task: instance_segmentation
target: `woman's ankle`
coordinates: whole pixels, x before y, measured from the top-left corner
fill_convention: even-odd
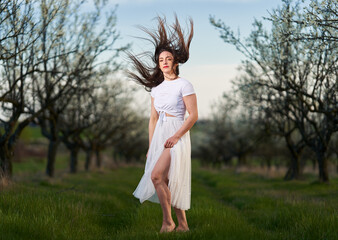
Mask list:
[[[185,226],[179,225],[175,230],[175,231],[180,232],[186,232],[190,230],[188,226],[187,225]]]
[[[175,225],[175,221],[174,223],[173,219],[166,219],[168,220],[163,220],[162,225],[165,226],[170,226]]]
[[[162,233],[163,232],[170,232],[174,231],[176,226],[173,220],[171,223],[169,223],[163,222],[162,225],[160,232]]]

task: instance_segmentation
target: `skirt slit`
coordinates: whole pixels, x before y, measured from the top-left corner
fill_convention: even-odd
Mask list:
[[[191,195],[191,150],[190,135],[189,131],[182,136],[179,140],[170,150],[170,165],[168,173],[168,187],[171,193],[171,206],[184,210],[190,209]],[[155,188],[151,180],[151,174],[156,163],[163,152],[165,143],[167,139],[174,135],[183,124],[185,121],[175,117],[167,117],[167,121],[158,121],[155,128],[152,140],[150,145],[144,173],[136,189],[133,194],[142,203],[147,200],[152,202],[159,203]]]

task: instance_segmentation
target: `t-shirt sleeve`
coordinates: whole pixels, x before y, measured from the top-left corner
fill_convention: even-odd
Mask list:
[[[188,95],[195,94],[195,92],[193,86],[190,82],[186,82],[183,87],[182,90],[182,96],[186,96]]]

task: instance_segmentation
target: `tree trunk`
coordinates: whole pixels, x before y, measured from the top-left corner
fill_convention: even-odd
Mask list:
[[[325,152],[319,151],[316,152],[316,153],[318,165],[319,173],[319,180],[320,182],[329,183],[328,165],[328,160],[325,155]]]
[[[76,173],[77,171],[78,155],[79,149],[78,147],[74,147],[70,149],[70,155],[71,153],[70,160],[70,173]]]
[[[316,169],[316,163],[317,163],[315,159],[313,158],[311,158],[312,166],[313,171],[317,170]]]
[[[92,153],[93,155],[92,150],[93,149],[88,149],[90,150],[86,150],[86,155],[85,170],[88,171],[89,171],[89,168],[91,163]]]
[[[271,168],[272,162],[271,164],[272,160],[271,162],[271,157],[267,157],[266,160],[267,166],[269,171]]]
[[[288,148],[291,155],[289,166],[289,168],[285,176],[284,175],[284,180],[287,180],[300,179],[302,175],[300,163],[300,156],[303,149],[303,147],[297,147],[292,140],[290,135],[286,135],[285,138],[286,143]]]
[[[11,178],[12,176],[12,161],[13,153],[11,147],[8,146],[8,142],[7,144],[6,142],[1,145],[0,146],[0,179],[7,178]]]
[[[27,119],[20,123],[19,123],[16,129],[12,128],[17,124],[17,120],[13,120],[10,124],[5,126],[6,131],[11,132],[13,132],[8,139],[5,140],[0,143],[0,179],[5,178],[11,178],[13,170],[12,169],[12,165],[14,153],[15,144],[16,144],[19,137],[24,128],[28,125],[30,121]],[[19,115],[16,116],[19,118]]]
[[[289,166],[289,168],[284,178],[284,180],[287,180],[300,179],[302,175],[301,171],[300,162],[300,158],[298,154],[294,154],[296,155],[292,155]]]
[[[100,151],[99,150],[95,150],[96,158],[96,164],[97,168],[100,168],[101,166],[101,160]]]
[[[49,177],[53,177],[54,175],[55,161],[58,147],[60,143],[60,141],[58,140],[50,140],[48,148],[48,155],[47,162],[46,173]]]
[[[239,154],[238,157],[238,166],[243,166],[247,165],[246,154]]]

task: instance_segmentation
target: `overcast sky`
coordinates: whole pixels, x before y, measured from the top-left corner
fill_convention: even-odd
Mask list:
[[[185,24],[190,16],[193,20],[195,33],[192,41],[189,61],[180,67],[180,76],[190,81],[194,86],[197,94],[199,113],[200,118],[206,118],[210,113],[210,106],[221,96],[223,92],[232,88],[230,82],[236,75],[236,69],[238,65],[243,57],[235,48],[223,42],[219,37],[219,33],[209,22],[209,17],[213,16],[223,21],[235,31],[239,28],[242,36],[247,36],[252,28],[252,24],[255,18],[260,19],[264,16],[269,16],[268,12],[280,5],[282,0],[171,0],[167,1],[151,0],[108,0],[111,7],[118,3],[117,14],[117,27],[121,34],[121,38],[120,42],[129,42],[133,44],[132,50],[136,53],[146,50],[152,50],[151,45],[147,45],[146,42],[138,39],[132,36],[142,36],[143,32],[135,26],[140,25],[151,28],[156,27],[156,21],[153,19],[157,16],[166,16],[168,23],[173,23],[174,13],[176,13],[181,23]],[[138,95],[139,101],[144,106],[150,105],[150,95],[142,89]]]

